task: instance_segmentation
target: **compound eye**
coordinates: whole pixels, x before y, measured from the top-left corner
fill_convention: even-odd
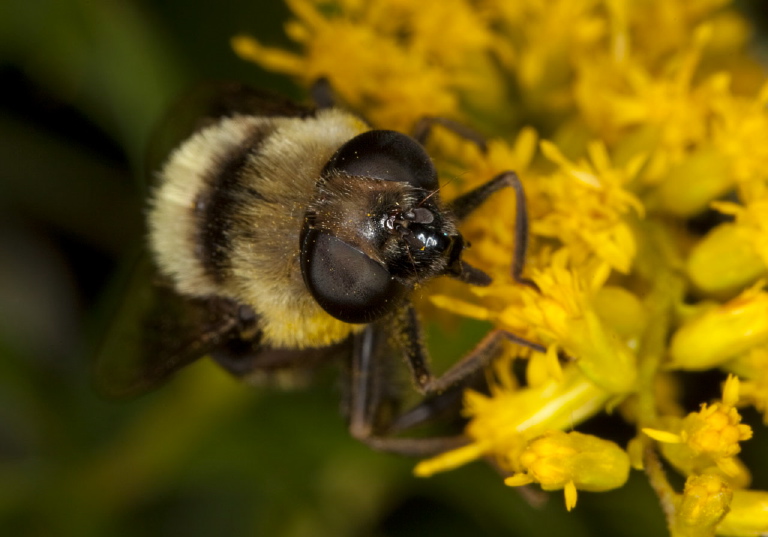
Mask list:
[[[422,146],[412,138],[399,132],[386,130],[371,130],[356,136],[341,146],[324,168],[323,175],[333,171],[339,171],[351,176],[368,177],[382,180],[407,182],[414,187],[430,191],[438,189],[437,173],[430,158]]]
[[[324,310],[335,318],[348,323],[369,323],[392,311],[400,302],[406,291],[405,287],[392,278],[386,269],[362,252],[332,235],[314,230],[309,230],[304,239],[301,251],[301,267],[305,283],[315,299]]]

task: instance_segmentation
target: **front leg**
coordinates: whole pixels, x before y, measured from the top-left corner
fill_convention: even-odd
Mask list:
[[[494,193],[505,187],[514,188],[516,199],[516,207],[514,227],[514,243],[512,275],[517,282],[538,290],[538,286],[533,281],[522,276],[527,248],[528,236],[528,217],[526,200],[522,184],[514,171],[506,171],[480,186],[452,201],[449,206],[460,221],[464,219]],[[487,153],[487,144],[485,138],[478,132],[458,122],[445,118],[427,116],[418,121],[412,133],[413,137],[424,146],[434,127],[438,125],[477,145],[482,153]],[[464,269],[458,279],[474,285],[487,285],[491,282],[481,271],[464,263]]]
[[[353,349],[348,375],[350,385],[348,399],[349,431],[353,437],[377,450],[412,456],[427,456],[443,452],[466,444],[469,439],[460,435],[454,436],[419,438],[391,436],[392,424],[398,420],[403,396],[402,387],[396,381],[392,367],[398,365],[392,356],[392,338],[398,338],[398,334],[390,334],[388,330],[383,330],[383,324],[369,325],[363,332],[354,336]],[[452,401],[447,399],[439,400],[426,411],[422,411],[422,418],[416,423],[412,423],[412,427],[431,421],[437,416],[459,408],[460,398],[455,397]],[[431,374],[425,369],[421,372],[431,379]]]
[[[522,184],[514,171],[508,171],[500,174],[489,181],[453,200],[448,206],[461,221],[465,218],[494,193],[505,187],[510,187],[514,189],[516,202],[515,207],[514,236],[514,247],[512,259],[512,275],[515,281],[538,290],[537,285],[533,281],[522,276],[525,265],[528,237],[528,218],[527,205]]]
[[[442,437],[416,438],[392,436],[435,421],[444,416],[457,416],[462,404],[463,390],[469,386],[476,387],[485,383],[483,370],[498,354],[502,340],[506,339],[542,352],[544,347],[500,330],[493,331],[468,354],[441,376],[435,376],[430,369],[428,352],[423,343],[419,319],[412,305],[408,304],[396,315],[386,321],[368,327],[355,337],[350,368],[349,427],[351,435],[376,449],[410,455],[423,456],[441,452],[466,444],[468,439],[461,435]],[[404,413],[399,409],[404,395],[394,380],[393,366],[396,362],[390,354],[400,351],[407,363],[414,386],[425,398]]]
[[[400,322],[394,327],[398,332],[398,341],[402,348],[403,355],[410,369],[413,380],[418,391],[427,396],[440,394],[457,385],[462,385],[478,371],[489,365],[498,354],[503,340],[508,340],[538,352],[545,352],[546,348],[539,344],[529,341],[504,330],[493,330],[485,337],[466,355],[440,376],[435,376],[430,369],[428,352],[423,342],[420,323],[414,308],[409,303],[398,316]]]

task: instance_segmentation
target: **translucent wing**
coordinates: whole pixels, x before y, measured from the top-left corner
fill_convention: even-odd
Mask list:
[[[162,282],[158,282],[149,259],[142,257],[131,274],[97,352],[94,364],[94,376],[97,390],[104,395],[115,397],[129,396],[144,392],[163,382],[176,370],[204,356],[238,334],[238,306],[232,302],[222,298],[191,299],[180,296]]]

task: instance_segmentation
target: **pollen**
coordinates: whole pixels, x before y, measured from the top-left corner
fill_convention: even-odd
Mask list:
[[[703,404],[698,412],[691,413],[681,420],[674,420],[676,432],[669,432],[650,429],[644,429],[645,433],[658,441],[679,446],[666,452],[672,463],[691,471],[703,471],[714,465],[728,476],[735,477],[742,471],[734,458],[741,450],[740,442],[748,440],[753,436],[751,426],[741,423],[742,417],[733,405],[739,400],[739,379],[731,375],[724,384],[722,400],[711,404]]]
[[[684,491],[679,500],[678,509],[676,513],[675,526],[676,530],[682,535],[694,532],[701,532],[703,528],[709,528],[713,535],[715,527],[725,516],[728,511],[733,495],[733,489],[719,477],[711,474],[693,475],[685,483]]]
[[[718,404],[710,406],[704,406],[700,412],[692,415],[688,421],[684,422],[682,439],[696,452],[709,454],[718,459],[732,456],[740,451],[739,441],[748,440],[752,435],[750,427],[746,425],[740,424],[741,418],[738,412],[735,408],[724,407]]]

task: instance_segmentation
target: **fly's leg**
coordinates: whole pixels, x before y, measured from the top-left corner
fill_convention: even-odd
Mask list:
[[[523,187],[516,173],[512,171],[502,173],[485,183],[455,199],[448,206],[461,221],[493,194],[503,188],[510,187],[515,191],[514,247],[512,259],[512,276],[517,282],[538,290],[536,284],[522,275],[525,266],[528,238],[528,218],[527,205]]]
[[[410,437],[392,436],[391,423],[396,422],[402,395],[394,386],[391,372],[381,366],[388,360],[392,361],[390,356],[381,356],[382,346],[389,350],[388,345],[382,339],[386,336],[372,324],[354,338],[353,352],[349,370],[350,393],[348,398],[349,430],[353,437],[377,450],[412,456],[426,456],[446,451],[466,444],[469,440],[462,435],[452,436],[416,438]],[[446,411],[438,407],[452,403],[455,407],[457,402],[446,399],[438,402],[427,412],[428,416],[421,423],[427,422]]]
[[[351,435],[378,450],[416,456],[423,456],[438,453],[466,444],[469,440],[463,435],[421,438],[394,436],[425,424],[433,422],[446,415],[458,416],[464,388],[484,382],[483,370],[498,354],[502,341],[506,339],[538,351],[544,351],[544,347],[501,330],[493,330],[469,353],[441,376],[434,376],[430,369],[428,353],[422,340],[420,323],[413,308],[409,306],[393,319],[387,319],[387,331],[374,324],[356,336],[350,369],[349,428]],[[394,337],[408,365],[415,388],[425,396],[424,400],[405,412],[400,411],[401,393],[393,388],[392,376],[386,367],[392,363],[391,354],[392,349],[384,339],[390,331],[394,332]]]

